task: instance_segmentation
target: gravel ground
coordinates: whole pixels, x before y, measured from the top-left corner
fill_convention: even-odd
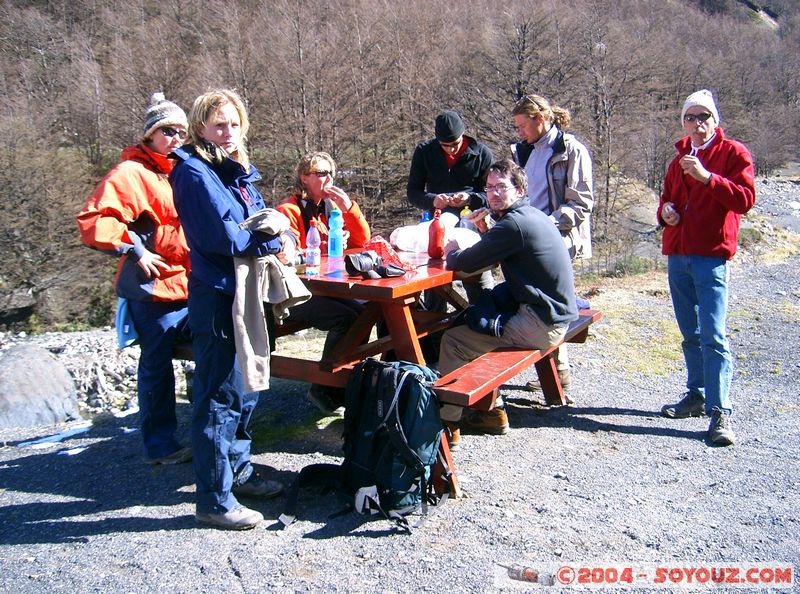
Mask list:
[[[84,431],[54,442],[26,445],[26,442],[71,429],[82,431],[81,423],[0,433],[0,592],[261,592],[559,591],[508,579],[501,563],[555,572],[556,567],[800,566],[800,525],[798,525],[800,409],[797,409],[800,366],[794,354],[800,348],[800,185],[792,181],[759,182],[759,204],[747,220],[763,237],[738,255],[732,273],[729,331],[736,364],[732,395],[737,446],[713,448],[704,439],[708,419],[665,420],[657,413],[663,403],[675,400],[685,381],[664,271],[633,278],[583,281],[593,288],[592,304],[607,316],[595,326],[587,344],[572,346],[574,407],[545,408],[539,396],[521,390],[531,371],[504,387],[512,429],[506,437],[464,436],[462,448],[454,456],[466,498],[448,502],[410,535],[397,534],[383,521],[365,521],[354,513],[329,519],[341,507],[334,497],[308,493],[301,500],[300,520],[283,532],[274,528],[284,499],[252,503],[268,520],[257,529],[240,534],[200,528],[195,524],[191,465],[152,468],[142,463],[134,408],[95,402],[94,412],[105,410]],[[305,384],[277,381],[260,403],[253,423],[254,459],[269,475],[289,483],[295,472],[310,462],[338,461],[340,421],[319,417],[303,398]],[[631,585],[602,591],[646,591],[654,570]],[[100,360],[111,333],[89,333]],[[7,344],[18,340],[77,341],[79,337],[3,337]],[[178,403],[184,435],[191,404]]]

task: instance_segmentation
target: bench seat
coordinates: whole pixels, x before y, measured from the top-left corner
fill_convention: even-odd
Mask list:
[[[566,404],[562,386],[559,380],[552,354],[563,342],[582,343],[586,341],[590,325],[603,317],[599,310],[580,310],[578,319],[571,323],[562,343],[545,351],[507,348],[500,348],[489,352],[437,380],[434,387],[441,403],[486,410],[492,405],[494,391],[503,384],[531,366],[535,364],[547,403],[553,405]]]

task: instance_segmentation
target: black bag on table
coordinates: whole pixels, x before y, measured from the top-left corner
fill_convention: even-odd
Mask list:
[[[344,460],[341,465],[317,464],[305,467],[291,487],[286,511],[279,519],[286,527],[294,521],[299,487],[320,483],[344,495],[349,507],[362,514],[376,514],[391,520],[407,531],[411,530],[406,516],[419,509],[426,515],[428,504],[436,502],[431,483],[431,470],[437,459],[442,430],[438,401],[432,387],[439,374],[429,368],[404,361],[387,362],[367,358],[353,369],[347,384],[343,437]]]

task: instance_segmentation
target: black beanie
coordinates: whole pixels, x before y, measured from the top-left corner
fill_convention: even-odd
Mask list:
[[[452,110],[445,110],[436,117],[435,124],[435,135],[437,140],[443,142],[453,142],[463,135],[465,130],[465,126],[461,118],[458,113]]]

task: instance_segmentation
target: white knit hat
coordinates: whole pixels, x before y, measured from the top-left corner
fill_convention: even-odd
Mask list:
[[[693,93],[688,96],[683,106],[681,114],[681,122],[683,122],[686,113],[689,108],[693,106],[700,106],[706,108],[711,114],[717,124],[720,122],[719,113],[712,94],[710,90],[704,89]]]
[[[179,125],[184,127],[184,129],[188,129],[188,121],[185,113],[179,106],[172,102],[166,100],[163,93],[158,92],[153,94],[151,98],[150,105],[146,113],[143,129],[143,139],[147,139],[158,128],[171,125],[175,126]]]

